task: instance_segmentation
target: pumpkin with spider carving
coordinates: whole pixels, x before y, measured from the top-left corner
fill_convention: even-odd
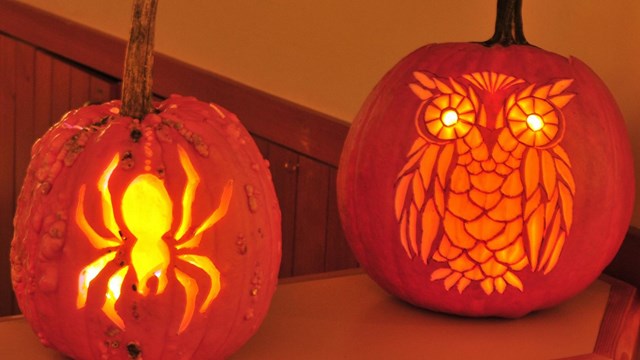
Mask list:
[[[42,342],[74,358],[125,358],[137,354],[146,358],[209,358],[227,355],[239,347],[255,330],[266,314],[277,280],[280,251],[280,212],[267,165],[253,141],[234,115],[216,105],[181,96],[173,96],[155,106],[156,111],[140,120],[120,115],[120,100],[70,111],[33,146],[33,155],[18,203],[11,254],[13,284],[21,308]]]
[[[253,139],[234,114],[215,104],[177,95],[153,104],[151,93],[152,26],[157,2],[153,0],[134,1],[134,24],[128,50],[123,83],[123,99],[71,110],[33,145],[32,156],[17,204],[11,248],[11,278],[20,309],[42,343],[76,359],[224,359],[243,345],[256,331],[265,316],[276,286],[281,253],[280,212],[267,162],[262,157]]]

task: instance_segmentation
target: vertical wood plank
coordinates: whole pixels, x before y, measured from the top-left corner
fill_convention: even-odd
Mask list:
[[[0,179],[0,316],[11,314],[13,309],[13,300],[10,277],[9,249],[12,236],[12,219],[14,211],[15,171],[15,107],[16,85],[15,77],[16,42],[10,38],[0,35],[0,130]]]
[[[34,77],[35,87],[34,93],[35,98],[34,111],[35,122],[34,127],[34,131],[37,137],[41,137],[50,126],[52,122],[56,121],[52,115],[52,76],[53,68],[51,55],[41,51],[37,51],[35,55],[35,73]]]
[[[329,166],[304,156],[300,156],[299,160],[295,228],[294,260],[293,275],[300,275],[321,272],[325,271],[326,229],[326,217],[328,202],[329,178]]]
[[[118,98],[118,92],[119,84],[117,80],[113,79],[106,79],[100,76],[94,75],[90,77],[89,90],[89,96],[88,101],[95,103],[102,103]]]
[[[16,45],[15,70],[15,80],[16,84],[15,99],[15,109],[14,180],[14,195],[13,204],[17,204],[17,197],[21,189],[24,177],[30,160],[31,146],[35,140],[34,101],[34,78],[35,56],[35,48],[19,41]],[[11,288],[8,288],[10,297],[11,295],[12,305],[11,313],[14,313],[18,311],[16,302]],[[13,230],[13,226],[9,229]]]
[[[330,271],[359,267],[358,264],[346,240],[340,221],[337,204],[336,183],[337,173],[337,169],[332,167],[330,170],[328,203],[327,216],[327,226],[325,270]]]
[[[69,104],[69,109],[75,109],[81,107],[89,100],[90,96],[90,75],[83,69],[73,66],[70,67]]]
[[[52,103],[52,108],[51,112],[52,118],[52,124],[57,122],[65,113],[71,110],[70,101],[71,71],[71,66],[64,61],[54,58],[52,60],[52,95],[51,99]]]
[[[614,258],[604,271],[604,273],[613,276],[634,286],[640,289],[640,265],[637,260],[640,259],[640,229],[632,226],[629,229],[621,246]]]
[[[262,155],[265,159],[269,160],[269,152],[270,142],[265,139],[258,137],[253,136],[253,138],[256,144]]]
[[[16,47],[16,67],[15,71],[16,79],[16,85],[15,144],[15,173],[14,178],[15,190],[15,197],[19,194],[30,158],[30,150],[35,139],[34,96],[34,82],[35,50],[32,46],[22,43],[18,43]]]
[[[296,205],[297,183],[297,171],[299,159],[299,154],[271,142],[269,149],[269,157],[271,174],[281,210],[282,218],[282,257],[279,275],[281,277],[288,277],[293,275],[294,257],[294,241],[296,234]]]

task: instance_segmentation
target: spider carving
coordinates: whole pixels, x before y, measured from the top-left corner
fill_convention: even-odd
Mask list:
[[[78,278],[78,292],[76,306],[79,310],[85,307],[89,290],[92,282],[116,257],[119,252],[127,251],[121,229],[126,228],[135,239],[126,239],[135,241],[129,251],[129,264],[120,267],[109,276],[102,311],[109,319],[121,329],[125,328],[124,322],[116,310],[116,305],[120,297],[124,280],[129,271],[134,271],[136,279],[133,289],[143,296],[148,296],[153,290],[155,295],[163,294],[168,284],[169,264],[176,261],[186,262],[204,271],[210,279],[211,286],[206,297],[197,310],[203,314],[209,307],[220,291],[220,273],[210,258],[192,253],[199,247],[204,232],[212,227],[227,214],[233,190],[233,180],[229,180],[224,186],[218,207],[199,225],[192,227],[192,206],[200,178],[185,150],[178,145],[179,158],[187,179],[182,199],[182,218],[175,234],[169,233],[173,223],[173,204],[162,179],[150,173],[141,174],[132,180],[122,195],[121,210],[124,224],[119,224],[116,220],[109,185],[109,179],[119,163],[120,155],[116,154],[101,176],[97,183],[101,198],[103,223],[110,232],[108,237],[101,236],[87,220],[84,207],[86,183],[80,187],[75,216],[78,226],[94,248],[107,251],[106,253],[84,267]],[[186,273],[173,266],[175,277],[184,289],[186,296],[186,303],[178,334],[183,332],[190,323],[196,308],[196,298],[199,288],[197,281]],[[149,286],[148,281],[155,277],[158,285],[153,289]]]

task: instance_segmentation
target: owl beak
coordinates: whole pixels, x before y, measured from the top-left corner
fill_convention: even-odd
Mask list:
[[[501,132],[501,128],[492,128],[492,129],[484,127],[478,127],[479,130],[483,140],[489,151],[491,151],[497,142],[498,136]]]

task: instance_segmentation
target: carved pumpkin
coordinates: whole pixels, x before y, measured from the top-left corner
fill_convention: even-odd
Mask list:
[[[140,352],[144,358],[217,358],[233,352],[254,332],[264,317],[276,285],[280,251],[280,214],[267,166],[249,135],[233,114],[215,105],[184,97],[174,96],[156,106],[158,114],[149,114],[141,121],[119,115],[120,101],[80,108],[69,113],[33,146],[33,155],[18,203],[11,257],[14,288],[22,311],[43,342],[74,358],[128,358]]]
[[[134,117],[123,114],[124,105],[119,101],[85,107],[69,112],[33,146],[32,157],[18,202],[11,253],[13,285],[21,310],[43,343],[77,359],[210,359],[226,357],[241,346],[257,329],[264,318],[276,286],[280,257],[280,212],[267,164],[250,136],[234,115],[217,105],[175,95]],[[151,100],[149,85],[143,98]]]
[[[385,289],[411,303],[426,308],[463,315],[519,317],[535,309],[551,307],[579,292],[595,279],[617,252],[630,220],[635,188],[630,148],[621,114],[605,85],[585,64],[574,58],[566,58],[526,44],[519,25],[520,4],[500,3],[495,38],[486,43],[457,43],[428,45],[413,52],[390,70],[371,93],[353,123],[341,158],[338,186],[340,210],[347,238],[362,267]]]

